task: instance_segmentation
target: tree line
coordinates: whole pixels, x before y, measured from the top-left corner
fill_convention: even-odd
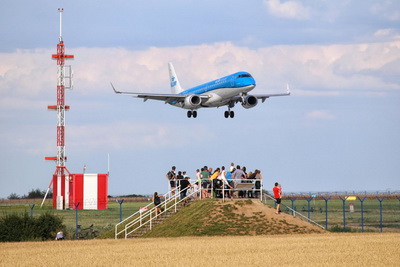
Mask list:
[[[46,190],[34,189],[32,189],[27,195],[19,196],[19,195],[15,193],[12,193],[6,198],[10,200],[15,199],[29,199],[40,198],[44,198],[45,194],[46,194]],[[47,196],[48,198],[52,198],[52,191],[49,191],[48,195]]]

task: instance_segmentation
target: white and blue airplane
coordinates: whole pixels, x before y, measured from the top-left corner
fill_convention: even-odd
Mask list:
[[[149,93],[151,94],[132,92],[121,92],[116,90],[112,83],[111,85],[116,94],[127,94],[137,98],[141,98],[145,101],[149,100],[158,100],[183,109],[188,109],[187,114],[188,118],[192,117],[197,118],[197,110],[201,108],[209,108],[214,107],[227,106],[228,110],[224,114],[225,118],[234,117],[234,112],[231,110],[239,101],[245,109],[256,107],[260,98],[263,103],[267,98],[275,96],[287,96],[291,94],[287,86],[287,92],[282,94],[249,95],[248,93],[255,88],[256,84],[254,78],[247,72],[238,72],[212,81],[186,90],[181,87],[172,63],[168,63],[169,69],[170,83],[172,94],[161,94]]]

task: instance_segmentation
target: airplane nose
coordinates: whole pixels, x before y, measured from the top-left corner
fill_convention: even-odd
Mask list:
[[[255,81],[254,78],[248,78],[250,79],[246,79],[245,84],[246,82],[245,86],[255,85]]]

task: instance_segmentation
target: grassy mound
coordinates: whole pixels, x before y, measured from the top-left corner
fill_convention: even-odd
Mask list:
[[[195,201],[166,220],[161,224],[156,226],[153,230],[142,236],[145,237],[167,237],[190,236],[216,236],[239,235],[264,235],[287,234],[320,233],[324,231],[299,219],[286,214],[275,215],[274,210],[264,205],[258,201],[246,200],[241,200],[229,201],[224,203],[218,200],[207,199],[207,200]]]

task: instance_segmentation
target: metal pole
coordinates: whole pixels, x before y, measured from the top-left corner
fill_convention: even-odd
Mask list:
[[[292,215],[295,216],[297,216],[295,214],[295,210],[294,203],[297,198],[296,196],[295,198],[289,197],[290,201],[291,199],[292,205]]]
[[[78,235],[78,208],[80,204],[80,202],[76,203],[78,204],[74,203],[74,204],[76,212],[76,236],[75,234],[77,240],[79,238]]]
[[[304,198],[308,203],[308,219],[310,219],[310,203],[313,198],[314,197],[309,198],[305,197]]]
[[[342,200],[343,204],[343,220],[344,224],[343,231],[346,232],[346,218],[345,201],[346,201],[348,197],[347,196],[344,198],[343,198],[340,196],[338,197]]]
[[[331,198],[331,196],[327,197],[329,198],[321,197],[325,200],[326,204],[325,206],[326,210],[326,230],[328,230],[328,202]]]
[[[33,215],[33,209],[35,206],[35,204],[29,204],[30,210],[30,216],[32,219]]]
[[[124,201],[124,199],[120,200],[117,200],[118,204],[119,202],[120,208],[120,223],[122,220],[122,204]]]
[[[382,203],[385,198],[386,197],[382,197],[382,199],[380,199],[377,195],[376,197],[380,203],[380,231],[381,233],[383,229],[381,228],[383,228],[382,223]]]
[[[364,232],[364,223],[363,208],[363,203],[366,198],[367,197],[365,197],[361,199],[358,195],[357,197],[359,200],[361,204],[361,220],[362,232]]]

